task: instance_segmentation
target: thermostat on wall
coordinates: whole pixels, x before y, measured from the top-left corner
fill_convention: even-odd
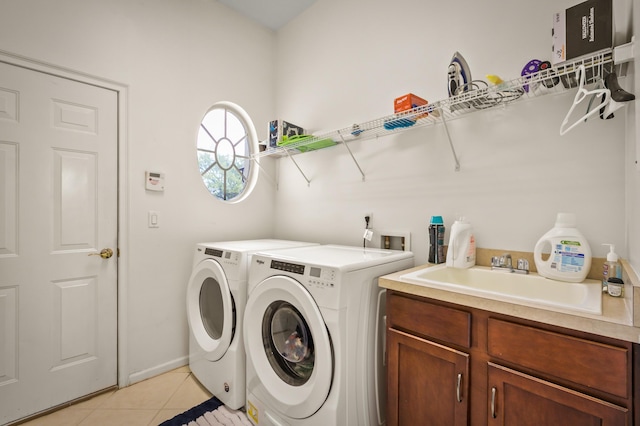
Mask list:
[[[155,191],[164,191],[164,181],[165,177],[164,173],[150,172],[146,171],[145,174],[145,186],[146,190]]]

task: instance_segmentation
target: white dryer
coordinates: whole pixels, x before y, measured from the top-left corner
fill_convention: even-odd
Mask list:
[[[328,245],[274,252],[256,253],[251,260],[248,298],[244,321],[244,333],[247,373],[247,395],[246,408],[248,416],[255,425],[360,426],[385,424],[386,378],[384,363],[384,340],[385,290],[378,287],[377,277],[415,266],[412,252]]]
[[[245,355],[242,334],[242,320],[247,297],[247,287],[248,267],[252,254],[259,250],[298,247],[313,244],[293,241],[265,239],[266,240],[254,240],[204,243],[196,244],[193,268],[187,287],[187,314],[190,331],[189,346],[189,366],[195,377],[215,396],[232,409],[240,409],[245,404]]]

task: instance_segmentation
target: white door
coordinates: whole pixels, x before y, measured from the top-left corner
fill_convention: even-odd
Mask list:
[[[117,92],[0,62],[0,425],[117,384],[117,255],[107,258],[89,255],[108,249],[117,252]]]

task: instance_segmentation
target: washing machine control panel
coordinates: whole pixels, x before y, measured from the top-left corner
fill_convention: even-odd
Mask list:
[[[304,275],[305,269],[305,265],[296,264],[282,261],[272,260],[271,263],[271,269],[274,269],[282,271],[295,273],[297,274]]]
[[[307,280],[308,285],[320,288],[330,288],[334,287],[336,278],[336,271],[329,268],[324,268],[308,265],[298,264],[276,260],[272,260],[270,265],[271,269],[298,274],[309,278]]]
[[[335,286],[336,272],[334,269],[324,268],[309,266],[309,277],[308,284],[318,287],[326,287],[331,288]]]

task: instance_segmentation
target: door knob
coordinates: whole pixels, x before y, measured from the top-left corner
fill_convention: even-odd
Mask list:
[[[105,248],[98,253],[91,253],[87,256],[99,256],[103,258],[104,259],[108,259],[112,257],[113,255],[113,250],[109,248]]]

